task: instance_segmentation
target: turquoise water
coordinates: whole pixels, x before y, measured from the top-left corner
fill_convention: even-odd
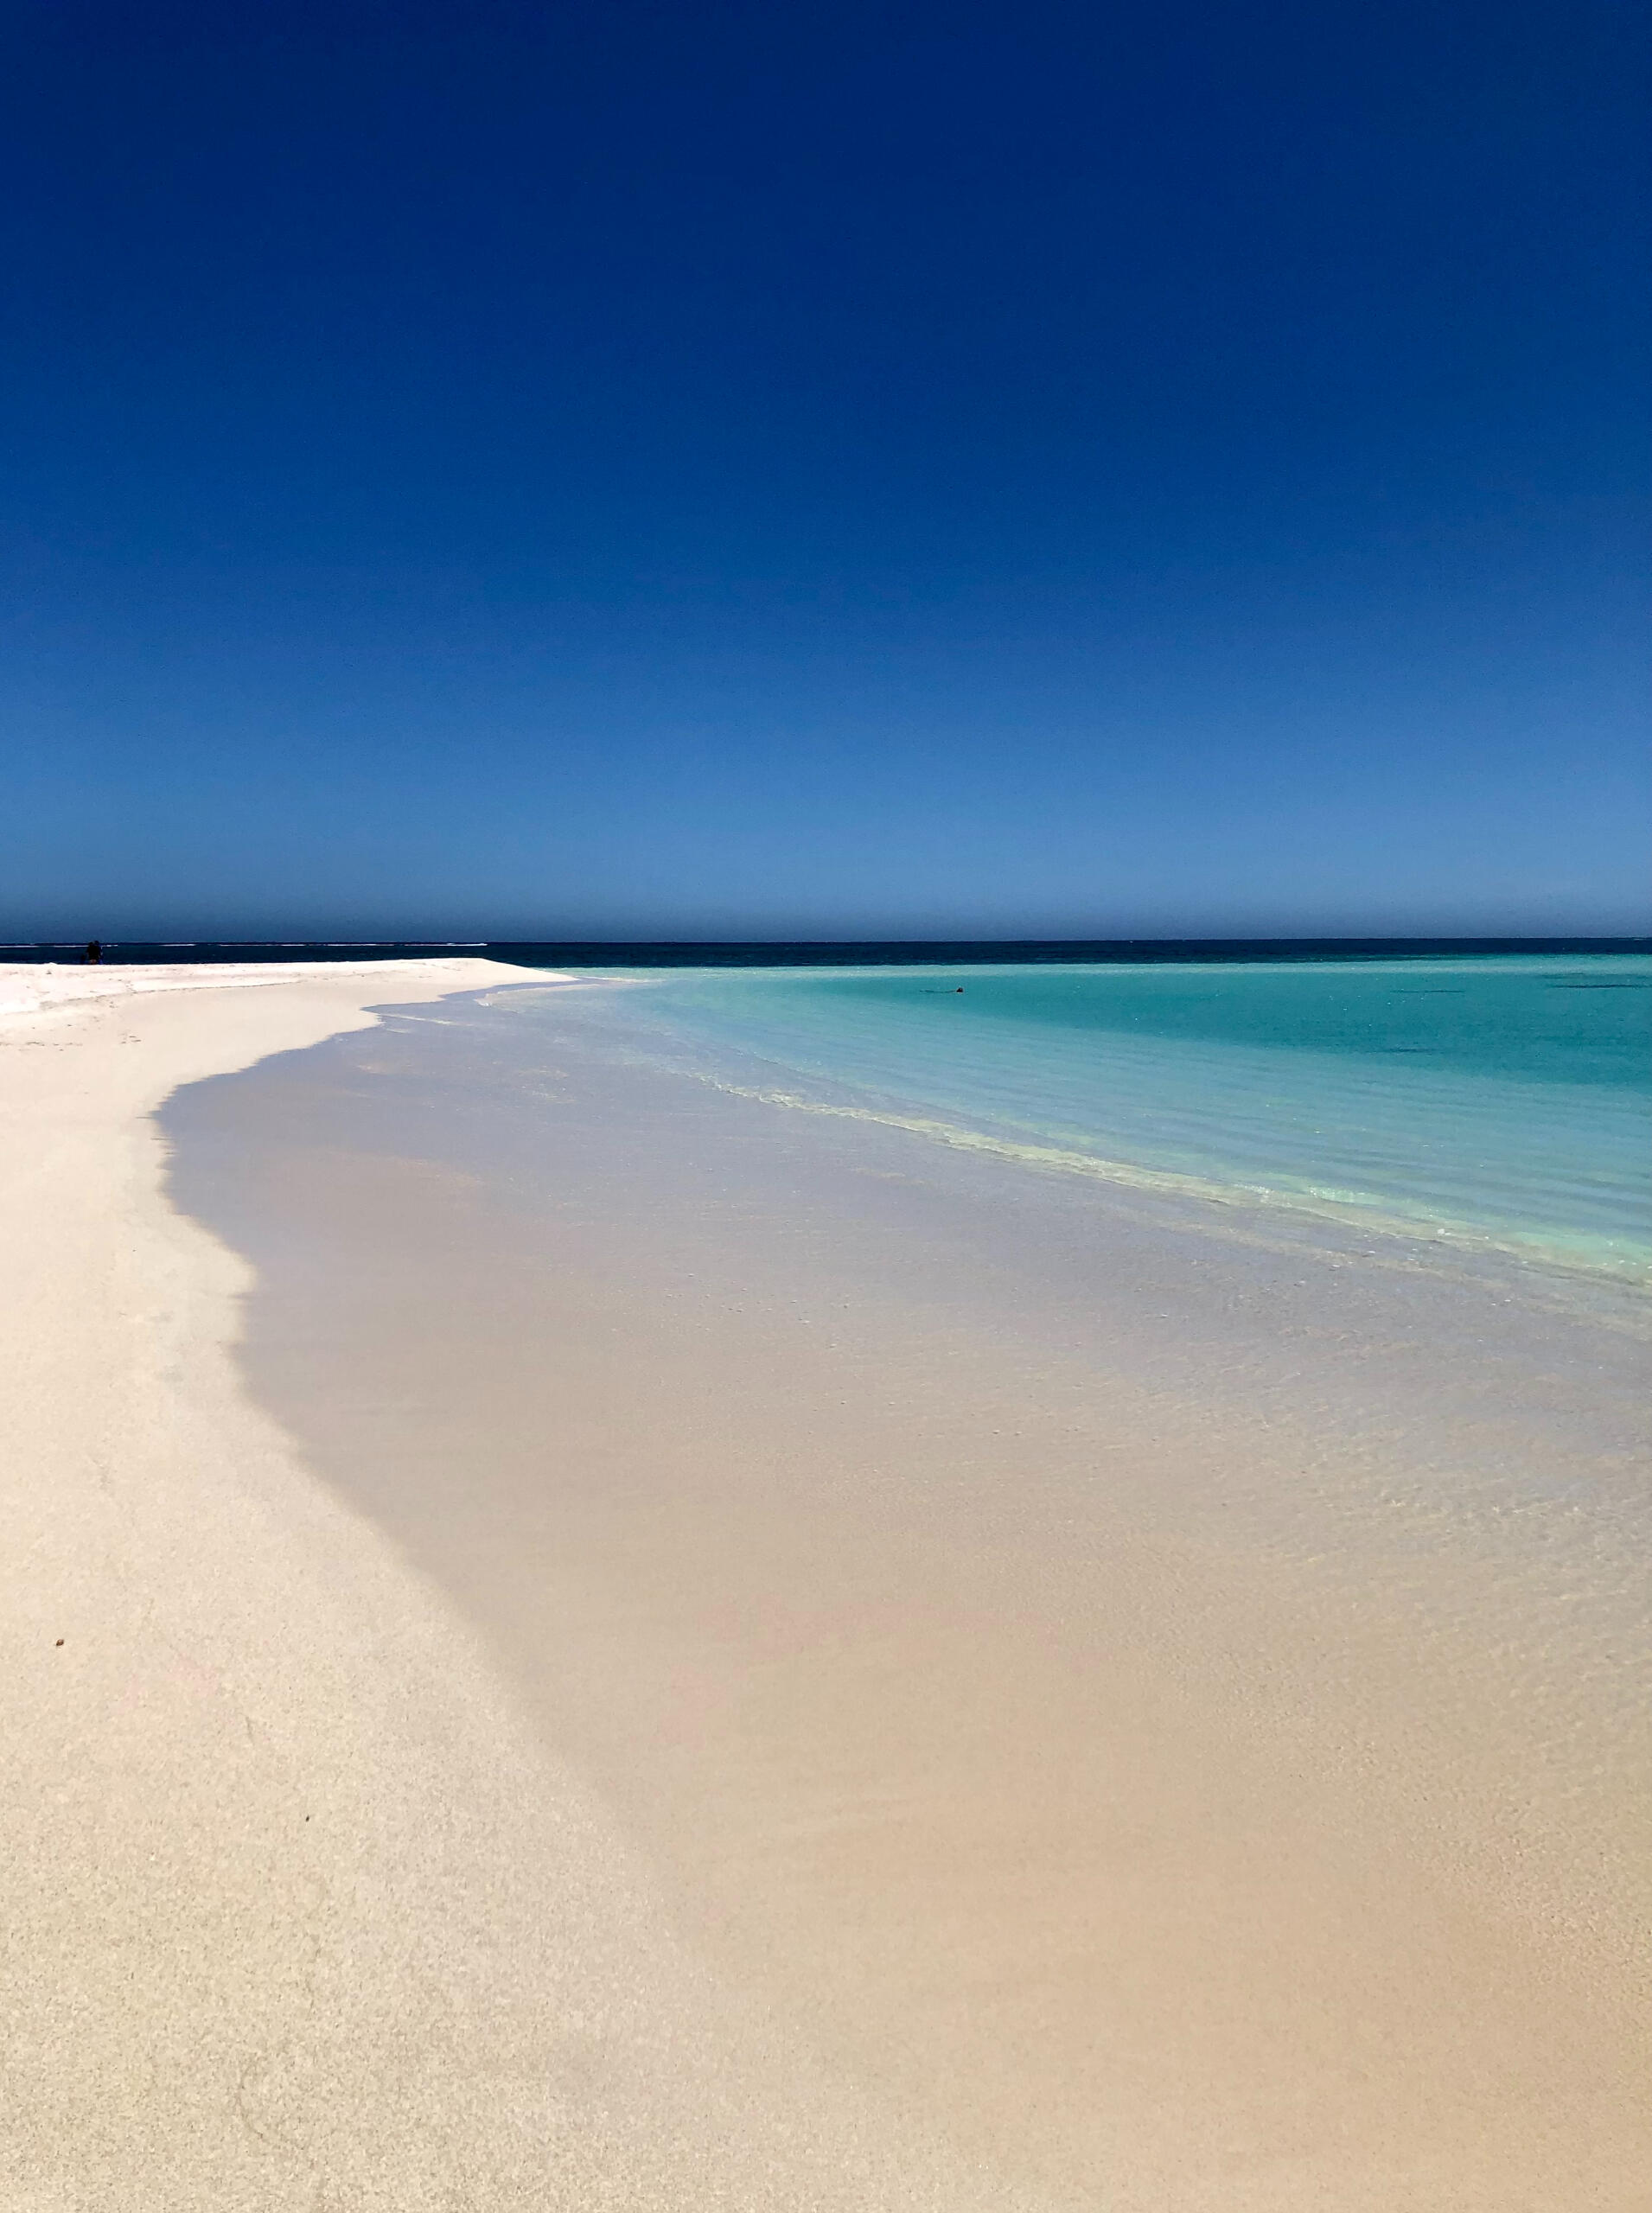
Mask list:
[[[1372,1229],[1503,1247],[1567,1267],[1652,1279],[1652,960],[1643,956],[1438,958],[1365,962],[684,972],[581,998],[583,1012],[647,1057],[801,1110],[894,1123],[950,1145],[990,1151],[1044,1169],[1336,1219]]]

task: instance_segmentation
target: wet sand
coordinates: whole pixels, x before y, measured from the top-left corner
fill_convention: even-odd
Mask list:
[[[1652,2203],[1649,1546],[1643,1405],[1648,1354],[1627,1308],[1558,1304],[1535,1279],[1230,1233],[1201,1215],[940,1158],[916,1138],[825,1127],[660,1073],[616,1068],[454,1003],[180,1094],[167,1110],[174,1201],[252,1261],[240,1372],[313,1470],[471,1626],[539,1750],[601,1809],[680,1957],[785,2060],[763,2089],[735,2038],[711,2066],[737,2140],[752,2140],[810,2091],[853,2127],[762,2200],[1138,2208],[1617,2208]],[[678,2184],[623,2203],[718,2203]]]

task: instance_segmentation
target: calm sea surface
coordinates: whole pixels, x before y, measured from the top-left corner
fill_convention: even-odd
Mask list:
[[[1304,962],[678,971],[634,977],[625,991],[557,995],[556,1020],[601,1031],[612,1049],[801,1110],[886,1122],[1036,1167],[1523,1254],[1566,1269],[1652,1282],[1652,958],[1571,955]],[[535,994],[514,998],[521,1019],[534,1020]]]

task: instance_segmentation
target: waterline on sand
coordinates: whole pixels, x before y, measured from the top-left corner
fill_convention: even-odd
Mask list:
[[[1495,1270],[1374,1267],[1358,1255],[1210,1233],[1235,1211],[947,1145],[885,1119],[807,1113],[686,1075],[734,1075],[724,1043],[661,1046],[639,991],[501,993],[181,1094],[167,1109],[178,1201],[254,1260],[245,1372],[318,1469],[477,1624],[550,1747],[586,1776],[661,1884],[681,1938],[837,2076],[869,2090],[868,2121],[898,2165],[918,2130],[947,2144],[995,2204],[1222,2213],[1634,2206],[1645,2166],[1646,1716],[1652,1712],[1641,1350],[1574,1309],[1510,1302]]]

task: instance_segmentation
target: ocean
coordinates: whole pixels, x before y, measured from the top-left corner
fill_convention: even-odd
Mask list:
[[[554,1011],[530,990],[501,998],[520,1020],[573,1026],[604,1051],[801,1112],[884,1124],[1050,1175],[1073,1175],[1394,1237],[1504,1253],[1571,1276],[1652,1282],[1652,957],[1553,954],[1340,960],[938,965],[616,971],[632,988],[556,997]]]

